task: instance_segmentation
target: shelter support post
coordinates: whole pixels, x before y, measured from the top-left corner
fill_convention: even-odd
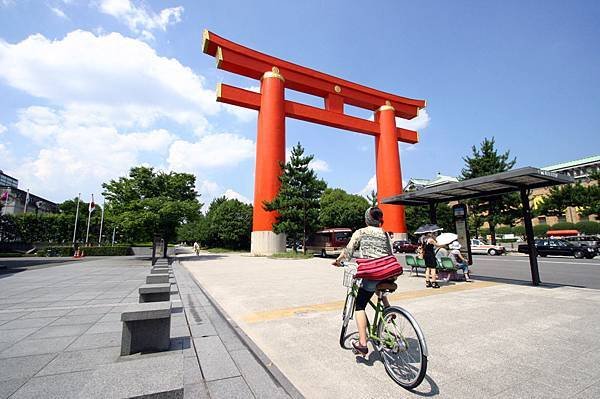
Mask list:
[[[540,284],[540,281],[537,258],[537,251],[535,247],[533,228],[531,218],[532,217],[531,212],[528,193],[526,188],[521,188],[520,190],[523,212],[523,219],[525,227],[526,239],[528,246],[528,250],[530,265],[532,280],[532,284],[536,286]]]
[[[436,203],[432,202],[429,202],[429,215],[430,223],[433,224],[437,224],[437,220]]]
[[[281,173],[280,163],[285,162],[285,102],[284,95],[285,81],[283,76],[275,69],[264,74],[261,80],[261,101],[258,119],[256,150],[255,184],[253,214],[253,229],[251,239],[251,250],[253,254],[262,255],[269,255],[273,253],[285,251],[285,235],[273,233],[273,225],[276,221],[277,213],[266,211],[264,207],[264,202],[272,201],[276,196],[280,187],[279,177]]]
[[[406,239],[407,235],[404,207],[381,203],[383,198],[401,194],[402,192],[402,180],[396,129],[395,110],[391,105],[384,105],[378,109],[375,119],[379,121],[380,131],[379,137],[376,140],[376,165],[377,191],[378,203],[384,214],[384,220],[383,229],[387,232],[393,233],[394,238],[399,239]]]

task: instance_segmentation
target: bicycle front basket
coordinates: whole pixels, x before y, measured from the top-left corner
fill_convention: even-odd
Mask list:
[[[356,268],[346,267],[344,270],[343,282],[343,286],[347,287],[351,287],[353,284],[354,279],[354,275],[355,275],[357,270]]]

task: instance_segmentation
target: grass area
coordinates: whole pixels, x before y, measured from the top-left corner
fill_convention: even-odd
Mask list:
[[[292,251],[288,252],[284,252],[276,253],[270,256],[269,257],[269,258],[282,259],[307,259],[312,258],[314,257],[314,253],[310,252],[305,253],[304,255],[300,250],[297,254]]]
[[[217,247],[213,248],[209,248],[205,250],[208,252],[211,253],[230,253],[234,252],[237,253],[241,253],[248,252],[248,250],[243,250],[237,249],[237,250],[225,248]]]

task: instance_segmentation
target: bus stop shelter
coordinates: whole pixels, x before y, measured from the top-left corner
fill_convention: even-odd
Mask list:
[[[489,198],[516,191],[520,192],[523,214],[523,219],[528,247],[532,284],[539,285],[540,281],[537,258],[537,252],[535,246],[531,210],[529,199],[529,190],[563,184],[573,183],[574,179],[568,176],[532,167],[525,167],[500,173],[432,187],[384,198],[381,203],[388,204],[396,204],[408,206],[419,206],[428,205],[430,218],[432,223],[436,223],[435,210],[436,204],[479,198]]]

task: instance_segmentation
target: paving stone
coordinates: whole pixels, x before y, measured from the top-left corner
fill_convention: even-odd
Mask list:
[[[255,398],[248,386],[241,377],[234,377],[232,378],[222,379],[214,381],[208,381],[207,384],[211,399],[238,399]]]
[[[12,343],[16,342],[33,333],[39,330],[40,326],[35,328],[16,329],[6,330],[0,331],[0,342],[5,342]]]
[[[56,317],[50,317],[48,318],[41,318],[19,319],[13,320],[0,326],[0,330],[17,329],[21,329],[37,327],[42,327],[47,325],[56,320]]]
[[[85,397],[80,395],[80,391],[85,384],[92,373],[91,371],[84,371],[80,372],[62,374],[32,378],[12,395],[11,399],[39,398],[50,399],[77,399]]]
[[[283,388],[276,384],[272,377],[248,350],[241,350],[239,351],[229,352],[241,373],[245,381],[256,396],[260,398],[290,398],[283,389]]]
[[[28,378],[21,378],[19,379],[13,379],[4,381],[0,381],[0,399],[4,399],[8,398],[17,390],[30,379]]]
[[[28,337],[28,339],[50,338],[57,337],[79,336],[89,329],[93,324],[77,324],[75,325],[69,325],[47,326],[39,330],[33,334]]]
[[[596,399],[600,397],[600,381],[599,381],[594,384],[588,387],[577,393],[574,397],[576,399]]]
[[[184,384],[186,385],[193,384],[197,384],[203,382],[202,374],[200,368],[197,357],[189,357],[184,359]]]
[[[206,380],[209,381],[238,376],[241,374],[218,336],[211,336],[209,337],[194,338],[194,343],[202,371]]]
[[[93,306],[91,307],[81,307],[74,310],[69,313],[69,316],[85,315],[96,314],[105,314],[109,312],[114,307],[112,306]]]
[[[40,318],[55,317],[59,317],[64,315],[71,311],[70,309],[47,309],[49,310],[44,310],[36,311],[28,313],[21,317],[21,319]]]
[[[152,397],[151,394],[162,393],[169,393],[169,398],[183,398],[183,357],[179,351],[174,353],[165,353],[141,357],[135,356],[129,356],[122,358],[120,362],[104,365],[96,369],[89,377],[89,381],[84,387],[80,394],[80,398],[115,398]]]
[[[85,334],[76,339],[66,350],[67,351],[82,350],[87,349],[109,347],[120,346],[121,342],[121,332],[107,332],[109,333],[89,334]]]
[[[64,352],[59,354],[38,373],[37,376],[47,375],[86,370],[94,370],[96,366],[116,362],[120,357],[120,347],[110,347],[108,348],[98,348],[86,350]]]
[[[0,353],[0,358],[4,358],[24,356],[53,353],[61,352],[77,338],[72,336],[70,337],[47,338],[39,339],[29,339],[23,340],[6,349]]]
[[[204,383],[198,383],[196,384],[188,384],[184,385],[184,399],[210,399],[208,389]]]
[[[0,362],[0,381],[3,381],[12,379],[29,378],[33,376],[41,369],[49,363],[56,355],[54,354],[47,354],[41,355],[19,357],[4,359]]]
[[[89,315],[67,315],[63,316],[52,322],[49,326],[73,325],[82,324],[93,324],[97,322],[103,316],[100,314],[91,314]]]
[[[122,330],[122,323],[120,322],[101,322],[103,323],[97,322],[99,323],[94,324],[90,329],[85,332],[85,334],[94,334],[110,332],[117,332]]]
[[[26,318],[24,317],[31,313],[32,312],[0,312],[0,324],[3,324],[12,320],[22,318]],[[34,317],[42,317],[38,315]],[[0,310],[2,307],[2,305],[0,305]]]

